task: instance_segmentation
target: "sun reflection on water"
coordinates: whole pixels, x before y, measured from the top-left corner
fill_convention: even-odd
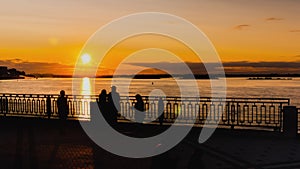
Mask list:
[[[91,93],[91,89],[92,91],[91,85],[90,78],[86,77],[82,79],[81,85],[81,89],[80,93],[82,96],[82,108],[81,112],[85,117],[89,117],[90,115],[90,109]]]
[[[81,86],[81,95],[87,96],[91,95],[91,86],[90,79],[87,77],[86,77],[82,79]]]

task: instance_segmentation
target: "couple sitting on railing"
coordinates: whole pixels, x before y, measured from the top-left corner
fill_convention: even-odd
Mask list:
[[[138,94],[135,96],[136,100],[134,107],[135,113],[135,121],[139,123],[143,123],[143,122],[145,118],[145,105],[143,100],[140,94]],[[164,104],[162,99],[161,96],[158,100],[158,105],[157,103],[158,111],[158,120],[160,124],[161,125],[162,125],[164,118]]]
[[[134,97],[136,98],[136,102],[134,106],[135,110],[135,121],[139,123],[143,123],[143,122],[145,118],[145,108],[144,104],[145,105],[140,94],[138,94]],[[164,109],[164,104],[162,99],[161,96],[158,100],[158,120],[160,124],[161,125],[162,125],[164,118],[164,113],[163,115]]]
[[[100,111],[103,115],[107,122],[111,125],[116,125],[117,123],[117,117],[121,115],[118,113],[120,110],[120,96],[118,92],[116,92],[116,86],[111,86],[111,91],[108,95],[105,89],[103,89],[99,95],[98,102],[99,107]],[[143,122],[145,118],[145,105],[141,95],[140,94],[136,94],[135,99],[136,97],[136,101],[134,105],[134,116],[135,122],[142,123],[144,123]]]

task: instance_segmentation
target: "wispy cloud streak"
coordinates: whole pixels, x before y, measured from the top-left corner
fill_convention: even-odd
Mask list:
[[[244,30],[252,26],[248,24],[241,24],[234,27],[235,30]]]
[[[285,20],[283,18],[271,17],[267,18],[266,17],[265,21],[280,21]]]
[[[288,32],[296,33],[300,33],[300,29],[295,29],[297,30],[291,30]]]
[[[73,66],[69,65],[66,65],[58,63],[37,62],[33,62],[25,61],[21,59],[11,59],[9,60],[0,60],[0,65],[2,66],[6,66],[10,68],[15,68],[19,70],[24,71],[27,73],[32,73],[51,74],[68,75],[72,74],[73,70]]]

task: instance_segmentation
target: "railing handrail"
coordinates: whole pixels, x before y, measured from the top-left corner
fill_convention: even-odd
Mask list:
[[[283,98],[265,97],[247,97],[249,98],[243,97],[225,97],[227,98],[219,97],[206,97],[208,96],[200,97],[189,97],[171,96],[167,96],[164,98],[180,100],[186,99],[191,100],[196,99],[194,100],[205,99],[209,101],[214,100],[227,100],[236,101],[255,100],[259,100],[263,101],[267,100],[278,101],[284,101],[284,103],[290,103],[290,98]],[[59,97],[59,94],[25,94],[7,93],[2,93],[1,92],[0,97],[17,96],[29,97],[38,98],[45,98],[49,96],[52,97]],[[98,95],[67,95],[66,93],[66,97],[75,98],[85,97],[94,98],[98,98]],[[144,98],[158,98],[162,96],[160,96],[141,96]],[[124,98],[133,98],[135,97],[134,95],[128,96],[124,96],[122,95],[119,97]]]

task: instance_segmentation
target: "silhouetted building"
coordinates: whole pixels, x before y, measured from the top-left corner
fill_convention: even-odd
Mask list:
[[[20,76],[19,75],[18,71],[14,68],[10,69],[8,69],[9,76],[14,77]]]
[[[8,71],[7,67],[4,66],[0,66],[0,77],[7,77],[8,75]]]

